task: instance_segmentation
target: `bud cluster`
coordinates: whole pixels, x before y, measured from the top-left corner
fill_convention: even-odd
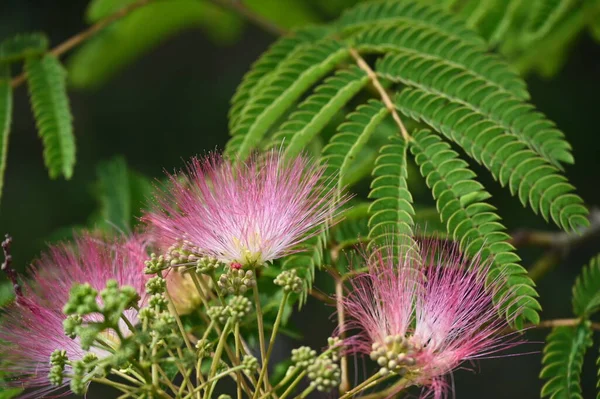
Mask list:
[[[380,367],[379,373],[383,376],[393,373],[401,376],[405,375],[409,367],[414,366],[415,362],[415,356],[417,349],[402,335],[389,336],[384,339],[383,343],[376,342],[372,344],[372,351],[370,355],[371,359],[377,362]]]
[[[224,293],[234,295],[239,295],[245,293],[256,284],[255,276],[252,270],[246,270],[230,267],[229,267],[226,273],[221,275],[217,282],[219,287]]]
[[[243,296],[239,295],[231,298],[227,307],[227,311],[229,315],[234,321],[239,322],[251,311],[252,307],[252,302],[247,298]]]
[[[275,279],[274,282],[277,285],[281,286],[286,293],[291,293],[289,292],[297,293],[301,292],[303,288],[303,280],[297,275],[297,271],[298,270],[294,269],[282,271]]]
[[[340,384],[341,372],[338,364],[328,357],[318,357],[307,369],[308,373],[308,377],[311,381],[311,386],[316,387],[317,391],[325,392],[330,390]]]
[[[302,346],[291,351],[291,359],[293,363],[294,363],[296,367],[305,368],[314,363],[317,357],[317,352],[311,348],[307,346]]]

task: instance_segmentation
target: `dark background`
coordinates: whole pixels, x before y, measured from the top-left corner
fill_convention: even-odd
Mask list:
[[[45,246],[47,241],[61,228],[85,223],[96,206],[91,186],[95,178],[95,164],[118,154],[124,155],[132,168],[150,177],[161,178],[163,169],[177,168],[190,156],[223,147],[228,138],[227,115],[229,100],[241,78],[250,65],[275,38],[253,26],[247,26],[238,40],[230,45],[215,44],[201,29],[188,30],[166,41],[120,72],[104,86],[92,91],[72,90],[70,94],[77,140],[77,164],[72,181],[49,180],[42,158],[42,147],[37,135],[24,85],[15,90],[15,107],[4,192],[0,209],[0,232],[10,232],[14,237],[14,262],[22,270]],[[567,175],[589,206],[599,205],[598,177],[600,136],[597,95],[600,88],[600,47],[583,33],[573,47],[568,61],[559,74],[551,79],[543,80],[533,75],[527,79],[534,103],[565,132],[574,149],[576,164],[567,168]],[[548,330],[528,332],[527,337],[532,342],[524,348],[539,353],[482,361],[474,366],[481,371],[477,377],[466,371],[455,372],[457,398],[536,398],[542,385],[538,378],[543,340]],[[0,39],[18,32],[36,30],[47,32],[53,46],[86,27],[83,20],[86,1],[4,1],[0,6]],[[570,289],[581,266],[598,251],[598,240],[591,240],[587,244],[569,252],[555,270],[538,284],[544,319],[571,317]],[[554,228],[525,208],[492,180],[487,172],[477,169],[509,229],[530,228],[549,230]],[[310,299],[303,312],[294,316],[293,321],[305,335],[307,343],[320,348],[334,325],[329,319],[332,309]],[[594,361],[599,350],[596,346],[588,352],[584,369],[584,397],[594,397],[595,371]],[[525,267],[535,260],[540,251],[521,251]],[[90,397],[103,397],[107,394],[92,390]],[[432,204],[428,193],[418,201]],[[282,343],[287,353],[292,343]]]

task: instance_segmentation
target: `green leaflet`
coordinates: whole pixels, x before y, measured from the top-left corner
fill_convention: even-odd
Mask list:
[[[400,111],[414,119],[423,121],[462,147],[468,155],[491,171],[492,175],[503,187],[508,185],[512,195],[517,195],[524,206],[528,204],[536,213],[540,212],[546,221],[551,217],[556,224],[566,230],[574,230],[590,224],[587,219],[588,211],[580,197],[573,193],[574,188],[556,168],[537,155],[515,136],[508,134],[492,121],[462,105],[418,89],[405,89],[396,98],[395,103]]]
[[[476,46],[484,47],[484,40],[474,32],[468,29],[455,17],[436,6],[428,5],[418,1],[410,0],[395,1],[381,0],[363,3],[344,12],[337,22],[338,29],[343,33],[350,33],[376,25],[395,25],[403,23],[426,26]]]
[[[231,105],[229,113],[229,128],[232,132],[239,121],[241,115],[244,110],[249,99],[256,94],[259,89],[264,86],[268,76],[285,60],[294,55],[296,51],[306,45],[323,38],[327,31],[325,28],[309,27],[295,31],[292,35],[285,36],[274,43],[252,66],[250,70],[246,73],[231,100]]]
[[[572,289],[573,293],[573,310],[576,315],[583,318],[588,318],[594,313],[600,310],[600,255],[599,255],[590,260],[589,265],[583,267],[581,272],[576,281]]]
[[[10,78],[10,72],[8,66],[4,65],[0,62],[0,199],[2,196],[7,158],[7,152],[9,141],[10,127],[12,115],[12,90]]]
[[[363,31],[354,38],[354,45],[358,50],[367,52],[413,54],[442,66],[452,67],[468,71],[475,78],[479,79],[482,85],[511,94],[513,96],[524,100],[529,98],[525,82],[515,73],[498,56],[484,52],[480,48],[427,26],[402,24],[390,26],[377,26]],[[440,79],[448,81],[448,77]]]
[[[201,27],[216,41],[229,42],[236,38],[242,28],[242,22],[235,16],[206,1],[186,0],[153,1],[137,9],[130,14],[111,25],[80,47],[68,61],[70,83],[77,87],[86,88],[96,88],[100,86],[130,63],[150,49],[183,30],[195,27]],[[126,5],[124,1],[104,0],[96,0],[90,6],[88,13],[88,20],[96,20],[109,15]]]
[[[282,270],[296,269],[299,275],[304,281],[304,289],[299,295],[299,308],[305,304],[308,297],[308,292],[312,289],[312,285],[315,277],[315,270],[323,264],[323,250],[327,241],[327,236],[324,228],[321,228],[315,236],[305,241],[300,248],[304,251],[297,254],[291,255],[283,260],[282,265]]]
[[[416,260],[420,259],[418,247],[414,239],[413,232],[414,223],[413,219],[415,212],[412,204],[413,200],[407,185],[407,143],[401,138],[395,136],[390,138],[390,143],[381,147],[373,172],[373,179],[369,196],[374,200],[369,208],[369,248],[379,248],[383,250],[382,255],[385,259],[390,255],[396,257],[405,256]]]
[[[262,139],[270,127],[301,97],[304,92],[327,74],[340,62],[348,57],[349,50],[340,42],[330,39],[325,39],[300,50],[295,57],[285,60],[273,74],[268,86],[264,87],[253,99],[248,101],[247,110],[232,133],[234,137],[228,144],[225,152],[229,155],[237,154],[237,159],[245,160]]]
[[[43,139],[44,149],[44,158],[50,177],[54,179],[61,175],[68,179],[72,176],[75,163],[75,138],[73,133],[72,118],[66,88],[66,73],[59,61],[55,56],[48,54],[41,58],[33,57],[27,59],[25,65],[31,105],[35,118],[39,136]]]
[[[378,61],[376,69],[378,73],[388,79],[415,87],[433,96],[463,107],[489,121],[504,132],[514,136],[550,163],[560,168],[561,163],[573,163],[570,144],[564,140],[564,134],[531,105],[526,103],[505,90],[482,78],[476,73],[467,68],[453,64],[443,59],[412,52],[389,54]],[[491,65],[498,65],[501,69],[508,70],[508,66],[498,62]]]
[[[592,346],[592,331],[590,323],[586,321],[577,326],[565,326],[557,327],[548,335],[544,349],[542,362],[544,366],[539,376],[546,381],[541,391],[541,398],[548,397],[552,399],[566,398],[573,399],[583,399],[580,380],[584,356],[588,348]]]
[[[484,201],[491,196],[475,178],[475,173],[470,170],[467,163],[459,158],[456,152],[438,136],[426,130],[415,133],[411,142],[411,150],[428,186],[432,191],[442,221],[446,223],[448,234],[459,243],[462,250],[470,256],[474,257],[480,254],[482,259],[494,260],[488,276],[488,282],[501,278],[504,282],[494,297],[495,303],[504,304],[507,320],[521,329],[526,319],[534,323],[539,323],[538,311],[542,309],[536,299],[538,295],[525,269],[519,265],[520,259],[514,251],[514,247],[508,242],[509,237],[500,221],[500,217],[494,212],[496,208]]]
[[[315,89],[313,94],[307,98],[280,128],[273,138],[272,147],[284,147],[286,156],[293,157],[301,153],[308,144],[355,95],[370,81],[368,76],[356,66],[346,70],[340,70],[333,76],[327,79]]]
[[[29,33],[27,34],[20,34],[4,40],[0,44],[0,63],[8,63],[23,60],[29,57],[40,56],[44,54],[47,50],[49,45],[48,39],[45,34],[39,33]]]
[[[129,169],[124,157],[115,157],[109,161],[99,164],[97,168],[97,180],[95,188],[95,192],[99,205],[98,212],[93,218],[94,223],[110,230],[115,229],[119,232],[131,232],[137,219],[141,216],[139,210],[149,198],[152,192],[152,185],[147,178]]]
[[[575,0],[539,0],[532,3],[530,15],[528,23],[526,27],[526,35],[525,40],[529,42],[533,42],[543,37],[549,33],[570,9],[574,6],[577,1]]]
[[[349,171],[351,167],[358,158],[369,139],[389,112],[380,101],[371,100],[368,104],[360,105],[356,110],[347,116],[345,122],[339,125],[338,131],[323,150],[321,161],[326,165],[325,178],[335,177],[334,185],[340,195],[347,181]]]

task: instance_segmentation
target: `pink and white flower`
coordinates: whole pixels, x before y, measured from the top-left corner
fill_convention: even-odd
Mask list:
[[[409,385],[419,385],[425,387],[425,396],[432,394],[437,399],[445,397],[448,390],[446,377],[465,362],[485,357],[518,344],[513,337],[508,337],[503,333],[509,326],[501,311],[511,298],[505,298],[504,303],[494,304],[493,297],[502,284],[501,278],[486,286],[486,277],[490,264],[479,259],[469,260],[452,244],[429,241],[421,244],[420,260],[408,256],[395,264],[392,256],[384,257],[379,251],[367,257],[368,272],[354,278],[351,282],[351,289],[344,303],[345,312],[349,318],[345,331],[355,333],[345,341],[349,352],[366,354],[379,364],[381,376],[394,373],[405,378]]]
[[[317,232],[317,227],[327,221],[346,198],[338,199],[334,190],[322,182],[324,168],[310,164],[304,156],[286,160],[277,150],[253,157],[248,163],[232,163],[217,155],[192,159],[185,172],[170,176],[170,186],[158,195],[156,209],[143,218],[152,226],[158,242],[179,244],[196,255],[211,257],[227,264],[236,263],[246,266],[258,266],[299,250],[298,244]]]
[[[120,286],[130,286],[136,289],[140,296],[144,296],[146,276],[143,272],[146,256],[146,242],[141,236],[135,236],[128,239],[108,241],[89,235],[78,237],[73,245],[64,244],[51,247],[31,268],[31,280],[24,285],[23,294],[17,297],[14,303],[3,310],[2,321],[0,325],[0,357],[5,363],[5,376],[11,379],[10,385],[35,389],[23,397],[42,397],[68,386],[69,380],[65,379],[61,387],[51,386],[47,376],[50,370],[49,356],[56,350],[65,350],[70,360],[79,360],[87,353],[80,348],[77,338],[73,340],[65,335],[63,328],[64,315],[62,309],[69,297],[69,292],[75,283],[88,283],[98,291],[104,289],[108,280],[116,280]],[[138,320],[137,312],[132,309],[125,311],[125,315],[134,325]],[[124,324],[124,334],[130,333]],[[102,356],[102,352],[95,355]],[[69,365],[65,371],[69,372]],[[62,394],[69,393],[63,390]]]

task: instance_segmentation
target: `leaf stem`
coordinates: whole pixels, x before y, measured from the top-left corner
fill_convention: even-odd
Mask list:
[[[283,298],[282,298],[276,318],[271,335],[268,348],[266,354],[263,358],[261,370],[257,384],[259,386],[265,377],[267,373],[268,365],[271,354],[273,349],[277,334],[282,318],[289,295],[289,292],[284,292]],[[259,392],[257,389],[254,394],[253,399],[257,399]]]
[[[151,2],[153,0],[139,0],[131,4],[122,8],[111,15],[104,18],[83,31],[69,38],[52,49],[49,54],[58,57],[76,47],[116,21],[128,15],[135,10],[144,6]],[[17,87],[23,83],[24,83],[27,74],[23,73],[12,79],[11,84],[13,88]]]
[[[261,308],[259,293],[258,289],[258,285],[257,283],[253,285],[253,294],[255,305],[257,320],[257,324],[258,330],[261,359],[263,365],[264,373],[264,384],[265,390],[268,390],[268,372],[264,366],[266,361],[266,353],[265,344],[264,329],[263,316]],[[257,392],[259,388],[259,384],[256,385]],[[255,268],[255,276],[256,274],[256,270]]]

